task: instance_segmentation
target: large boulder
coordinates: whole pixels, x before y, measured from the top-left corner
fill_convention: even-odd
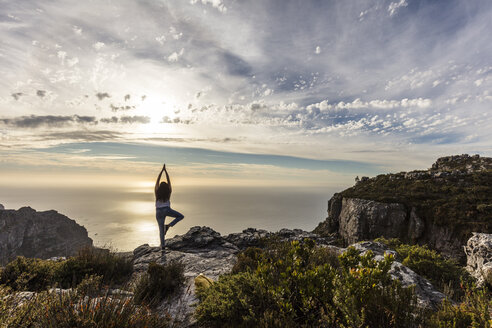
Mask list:
[[[467,269],[477,280],[477,284],[480,286],[484,284],[487,278],[492,280],[492,234],[480,233],[473,233],[473,236],[468,241],[464,248],[467,258]]]
[[[0,210],[0,264],[4,265],[13,259],[18,256],[33,257],[45,259],[53,257],[68,256],[75,255],[78,250],[83,247],[92,246],[93,242],[89,237],[86,229],[67,217],[53,210],[50,211],[38,212],[29,207],[24,207],[17,210]]]

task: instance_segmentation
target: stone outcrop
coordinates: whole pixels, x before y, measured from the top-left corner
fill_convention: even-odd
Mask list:
[[[195,278],[201,274],[215,281],[223,274],[229,273],[236,262],[236,256],[239,251],[251,246],[262,246],[262,241],[268,237],[276,237],[280,240],[297,240],[307,237],[314,239],[319,245],[327,247],[339,253],[346,249],[328,245],[334,240],[320,237],[315,234],[296,229],[295,230],[283,229],[275,233],[250,228],[238,233],[222,236],[211,228],[205,227],[193,227],[185,235],[177,236],[166,241],[167,249],[163,253],[159,247],[152,247],[146,244],[134,249],[134,259],[135,279],[147,269],[149,263],[154,262],[161,264],[175,260],[180,261],[184,264],[186,281],[184,286],[177,294],[161,303],[158,307],[158,311],[164,315],[168,315],[174,320],[173,325],[186,327],[193,325],[194,321],[193,317],[194,307],[198,300],[195,294]],[[415,285],[418,302],[422,307],[435,308],[442,300],[444,295],[434,289],[428,281],[400,263],[396,261],[392,264],[391,275],[396,279],[401,280],[404,286]],[[364,242],[353,245],[362,252],[372,250],[378,260],[383,258],[385,252],[394,252],[381,243],[369,242]]]
[[[43,259],[60,256],[69,256],[73,255],[81,248],[87,246],[92,246],[92,241],[89,237],[86,229],[67,217],[53,210],[50,211],[38,212],[29,207],[24,207],[17,210],[0,210],[0,264],[4,265],[17,256],[34,257]]]
[[[464,248],[467,258],[467,269],[477,280],[477,285],[482,286],[487,278],[491,284],[492,280],[492,234],[478,233],[473,233],[473,236],[468,240],[467,244]]]

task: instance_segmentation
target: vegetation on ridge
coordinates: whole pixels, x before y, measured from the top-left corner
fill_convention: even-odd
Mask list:
[[[468,235],[473,231],[492,232],[492,174],[492,170],[450,175],[442,178],[433,177],[426,171],[422,171],[419,178],[406,178],[404,173],[380,175],[374,178],[362,181],[342,192],[342,196],[348,198],[359,198],[388,203],[402,203],[408,208],[415,207],[419,216],[427,222],[442,226],[447,225],[452,226],[463,235]]]

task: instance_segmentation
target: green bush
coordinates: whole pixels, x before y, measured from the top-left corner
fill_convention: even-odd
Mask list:
[[[67,292],[59,294],[52,292],[42,292],[20,303],[15,294],[8,294],[5,289],[0,289],[0,327],[35,328],[93,328],[97,327],[140,328],[163,328],[169,326],[168,321],[153,314],[147,308],[133,304],[130,298],[113,296],[99,297],[92,297],[74,292]]]
[[[17,291],[25,290],[34,291],[38,291],[45,290],[51,287],[59,287],[66,288],[75,287],[84,279],[89,276],[94,275],[102,276],[102,283],[113,286],[123,284],[129,280],[133,271],[133,265],[131,259],[119,256],[106,250],[101,250],[93,248],[85,248],[79,251],[77,255],[66,260],[57,262],[49,260],[19,257],[7,264],[5,268],[0,272],[0,284],[3,284]]]
[[[37,291],[44,290],[52,286],[55,273],[58,269],[59,263],[55,262],[19,256],[14,260],[6,265],[0,273],[0,283],[9,287],[16,291],[23,291],[27,290],[32,291]]]
[[[466,328],[470,327],[477,328],[488,328],[492,327],[492,318],[491,314],[492,310],[492,299],[490,294],[486,289],[474,290],[470,288],[467,288],[464,301],[460,304],[454,305],[448,300],[444,301],[439,311],[432,315],[429,326],[433,328],[445,328],[449,327],[458,328]]]
[[[76,256],[68,258],[66,261],[60,263],[60,266],[56,273],[55,278],[56,282],[61,286],[65,288],[74,287],[78,285],[82,280],[91,275],[98,275],[103,277],[103,283],[109,285],[121,285],[128,281],[133,272],[133,264],[130,258],[123,257],[107,250],[99,249],[91,247],[80,249]]]
[[[236,273],[248,271],[252,271],[256,270],[259,261],[264,252],[262,249],[255,247],[249,247],[244,251],[238,254],[237,261],[232,269],[232,273]]]
[[[152,306],[159,304],[164,298],[169,296],[176,292],[185,282],[184,271],[184,266],[181,262],[173,261],[165,265],[161,265],[154,263],[150,263],[146,273],[142,275],[135,288],[134,300],[138,304],[146,304]]]
[[[473,279],[469,273],[455,261],[451,259],[445,259],[442,255],[435,251],[429,249],[426,245],[422,246],[418,245],[409,245],[401,243],[398,239],[388,239],[380,238],[375,240],[383,243],[395,250],[401,259],[403,264],[430,281],[439,290],[447,292],[449,297],[455,297],[458,299],[464,295],[463,289],[460,287],[464,284],[469,284],[473,282]]]
[[[334,253],[326,249],[316,247],[313,241],[283,243],[264,251],[259,258],[257,266],[254,271],[247,265],[245,271],[224,276],[210,287],[200,292],[199,296],[200,300],[195,315],[200,324],[211,327],[394,327],[404,327],[411,326],[424,319],[419,309],[413,289],[402,287],[400,282],[393,281],[389,273],[393,259],[390,255],[378,262],[370,251],[361,256],[355,248],[350,248],[343,254],[337,257]]]

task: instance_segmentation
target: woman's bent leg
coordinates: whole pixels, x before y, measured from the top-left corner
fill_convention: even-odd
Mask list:
[[[179,212],[174,210],[170,208],[168,208],[167,215],[175,218],[175,219],[168,225],[172,227],[184,218],[184,216],[180,213]]]

